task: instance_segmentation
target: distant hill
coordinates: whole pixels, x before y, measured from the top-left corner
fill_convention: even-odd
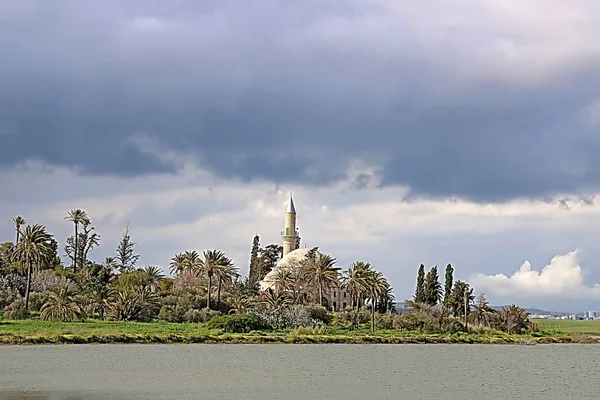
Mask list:
[[[559,316],[563,316],[571,314],[566,312],[549,311],[533,308],[527,308],[526,311],[530,314],[544,315]],[[490,307],[497,310],[501,309],[507,306],[492,306]]]

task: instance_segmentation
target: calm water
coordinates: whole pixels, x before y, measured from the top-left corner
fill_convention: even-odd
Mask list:
[[[600,395],[600,345],[498,346],[470,345],[65,345],[58,346],[0,347],[0,399],[23,398],[76,399],[292,399],[462,399],[512,399],[577,399],[598,399]]]

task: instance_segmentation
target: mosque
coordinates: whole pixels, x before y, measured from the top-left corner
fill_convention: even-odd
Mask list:
[[[271,288],[274,289],[276,281],[276,277],[279,271],[294,268],[299,268],[303,260],[305,260],[310,248],[299,248],[299,242],[300,240],[299,231],[296,226],[296,211],[291,192],[285,213],[284,224],[284,230],[280,232],[283,242],[283,256],[276,265],[264,278],[259,284],[261,292]],[[325,288],[323,295],[326,301],[327,308],[333,311],[340,311],[351,306],[350,296],[343,289],[336,287]]]

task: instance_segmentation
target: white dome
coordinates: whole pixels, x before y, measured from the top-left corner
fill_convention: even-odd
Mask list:
[[[276,265],[264,278],[260,283],[259,282],[261,291],[274,287],[275,281],[278,271],[289,268],[299,267],[304,259],[305,260],[307,255],[311,249],[307,248],[301,248],[292,251],[284,256]]]

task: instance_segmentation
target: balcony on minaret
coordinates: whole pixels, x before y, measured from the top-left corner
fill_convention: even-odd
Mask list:
[[[286,230],[285,231],[281,231],[280,235],[283,236],[299,236],[299,231],[297,228],[295,231],[291,231],[290,228],[286,228]]]

